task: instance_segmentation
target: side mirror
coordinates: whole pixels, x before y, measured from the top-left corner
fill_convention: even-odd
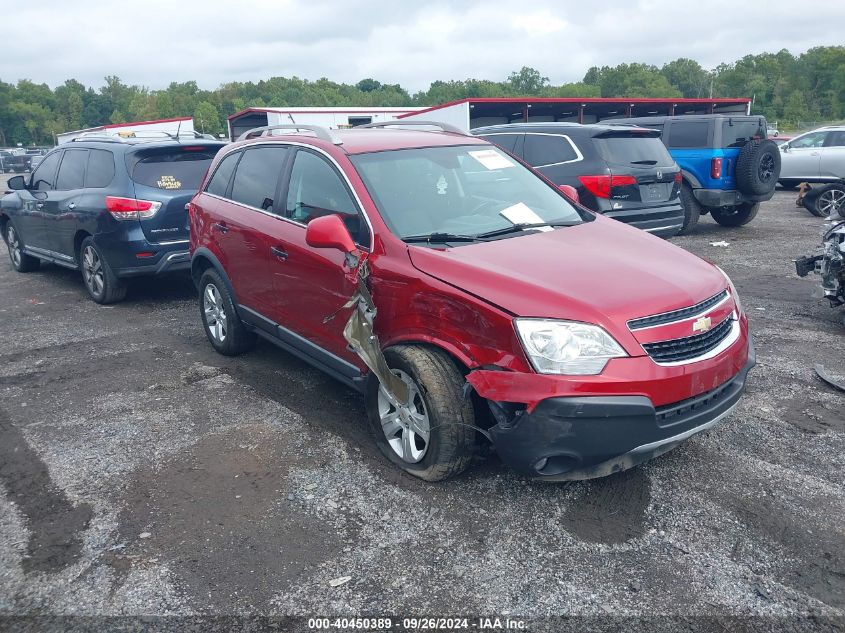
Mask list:
[[[7,184],[7,188],[10,190],[22,190],[26,189],[26,181],[23,175],[17,175],[8,179]]]
[[[781,151],[786,152],[788,152],[790,148],[789,143],[783,143],[781,146]]]
[[[345,225],[337,214],[318,217],[307,224],[305,239],[308,245],[315,248],[333,248],[347,254],[356,251],[354,242]]]
[[[564,193],[564,195],[576,203],[580,203],[579,195],[576,189],[569,185],[563,184],[559,185],[559,189]]]

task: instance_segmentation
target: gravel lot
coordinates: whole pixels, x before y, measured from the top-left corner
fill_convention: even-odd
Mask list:
[[[526,482],[486,454],[461,478],[434,486],[401,474],[378,454],[367,434],[361,397],[265,342],[249,355],[231,360],[214,353],[201,330],[193,287],[186,278],[138,281],[123,304],[102,308],[86,298],[79,274],[49,265],[27,275],[14,273],[4,255],[0,275],[0,614],[399,614],[556,614],[845,616],[845,398],[814,377],[814,362],[845,374],[843,313],[810,296],[817,279],[795,277],[791,258],[816,246],[821,220],[794,206],[792,193],[778,192],[748,228],[725,230],[705,216],[694,234],[673,242],[721,265],[734,279],[751,320],[759,361],[737,413],[706,434],[640,468],[602,480],[554,485]],[[329,582],[345,575],[352,580],[335,588]]]

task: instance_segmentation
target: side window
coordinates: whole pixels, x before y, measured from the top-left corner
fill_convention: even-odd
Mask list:
[[[826,143],[826,147],[845,147],[845,131],[836,131],[829,133]]]
[[[338,174],[328,162],[311,152],[300,150],[296,155],[291,174],[286,203],[285,215],[290,219],[305,224],[318,217],[334,214],[340,215],[356,243],[369,246],[369,231],[365,221],[358,211],[352,197]]]
[[[515,153],[516,146],[520,136],[520,134],[490,134],[492,135],[481,136],[479,137],[498,146],[508,152]]]
[[[790,148],[819,148],[823,146],[828,132],[816,132],[807,134],[790,142],[789,143]]]
[[[206,188],[207,192],[221,197],[225,197],[231,177],[241,153],[242,152],[235,152],[225,157],[218,165]]]
[[[232,186],[231,199],[242,204],[263,210],[272,212],[274,207],[277,185],[288,151],[288,147],[279,145],[252,148],[245,150],[236,170]]]
[[[567,138],[560,136],[549,136],[534,134],[526,134],[523,153],[526,162],[531,166],[537,167],[577,160],[578,156]]]
[[[88,159],[88,150],[66,150],[58,171],[55,189],[63,191],[81,189],[84,185],[84,179],[85,171]]]
[[[60,158],[63,152],[59,151],[47,156],[41,163],[32,175],[30,189],[41,191],[49,191],[55,189],[55,177]]]
[[[103,188],[108,186],[114,178],[115,172],[115,166],[113,154],[108,150],[91,149],[89,152],[87,169],[85,179],[85,186],[88,188]]]
[[[673,121],[670,127],[667,142],[667,146],[671,148],[703,148],[708,146],[709,142],[709,133],[710,123],[707,121]]]

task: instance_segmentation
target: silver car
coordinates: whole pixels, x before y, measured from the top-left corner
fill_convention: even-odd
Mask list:
[[[845,181],[845,126],[831,126],[818,129],[798,136],[781,145],[781,168],[779,183],[786,188],[794,188],[802,182],[825,183]]]

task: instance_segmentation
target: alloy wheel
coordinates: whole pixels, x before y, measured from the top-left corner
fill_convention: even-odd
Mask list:
[[[83,251],[82,260],[82,268],[84,280],[90,291],[96,296],[102,295],[104,288],[104,277],[103,264],[101,259],[95,248],[88,244]]]
[[[206,285],[203,295],[203,308],[208,330],[213,339],[219,343],[224,343],[227,333],[227,319],[222,296],[217,288],[214,284],[210,283]]]
[[[845,207],[845,191],[838,189],[830,189],[818,195],[817,208],[825,215],[830,215]]]
[[[409,403],[405,405],[400,404],[384,390],[383,386],[379,386],[378,395],[378,411],[382,428],[389,445],[399,458],[408,463],[417,463],[423,459],[429,447],[430,433],[430,419],[419,389],[411,377],[401,370],[392,370],[409,388]]]
[[[762,157],[759,168],[759,177],[762,183],[767,183],[774,177],[775,169],[775,161],[773,155],[766,153]]]
[[[7,231],[7,241],[10,258],[16,268],[20,266],[21,262],[21,251],[20,242],[14,228],[10,226]]]

